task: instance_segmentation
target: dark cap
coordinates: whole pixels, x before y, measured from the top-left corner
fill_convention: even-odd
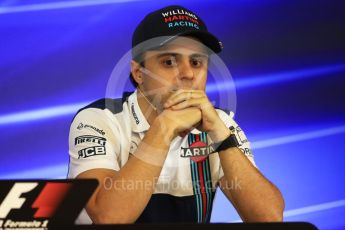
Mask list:
[[[181,6],[174,5],[172,6],[168,6],[150,13],[142,20],[135,30],[132,37],[132,54],[133,58],[137,55],[148,49],[153,48],[153,44],[142,45],[143,43],[152,39],[155,44],[155,47],[159,47],[179,36],[190,36],[198,39],[206,46],[216,53],[219,53],[222,49],[222,43],[212,34],[208,31],[206,25],[201,19],[201,18],[191,11]],[[161,38],[161,40],[155,40],[155,38]]]

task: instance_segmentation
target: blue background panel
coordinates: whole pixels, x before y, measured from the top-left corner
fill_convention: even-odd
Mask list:
[[[344,167],[345,159],[342,144],[345,137],[345,18],[343,1],[258,1],[250,0],[236,1],[216,0],[166,1],[132,0],[89,0],[59,1],[27,0],[23,1],[1,1],[0,6],[0,146],[0,178],[64,178],[67,172],[68,158],[68,135],[70,122],[78,109],[92,101],[105,96],[108,81],[115,66],[126,52],[131,49],[131,36],[136,25],[148,12],[170,4],[180,4],[196,12],[207,24],[210,31],[222,41],[224,48],[220,56],[229,69],[236,87],[237,106],[235,118],[251,141],[256,163],[262,173],[281,189],[285,199],[286,207],[284,214],[285,221],[309,221],[321,229],[345,229],[345,204]],[[212,222],[235,222],[240,220],[236,212],[220,191],[217,191]],[[207,92],[210,98],[217,101],[231,90],[231,78],[216,91],[217,75],[208,80]],[[132,90],[127,74],[116,76],[120,80],[127,79],[125,90]]]

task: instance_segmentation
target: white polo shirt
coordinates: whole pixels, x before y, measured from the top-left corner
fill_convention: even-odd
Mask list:
[[[206,223],[210,221],[213,200],[219,179],[224,175],[220,163],[218,153],[207,154],[209,149],[208,147],[212,142],[206,133],[195,129],[183,138],[178,135],[172,142],[153,194],[146,208],[136,222],[191,222]],[[89,105],[78,111],[70,127],[69,142],[69,152],[70,158],[68,178],[75,178],[81,173],[91,169],[99,168],[110,169],[118,171],[125,165],[132,153],[134,153],[150,126],[142,113],[137,100],[137,91],[133,93],[125,93],[122,99],[101,99]],[[249,142],[244,133],[233,119],[234,115],[231,111],[228,115],[224,110],[215,109],[225,125],[234,131],[240,145],[239,147],[255,167],[255,165]],[[93,223],[84,209],[76,223],[88,224]]]

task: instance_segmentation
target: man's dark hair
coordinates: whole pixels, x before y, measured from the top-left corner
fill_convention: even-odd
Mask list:
[[[145,67],[144,64],[144,54],[142,53],[140,54],[135,57],[133,57],[133,61],[137,62],[141,67]],[[133,88],[137,88],[138,84],[135,80],[131,72],[130,73],[130,80],[132,84],[135,87]]]
[[[131,83],[135,89],[136,87],[137,89],[138,84],[134,79],[132,73],[130,73],[130,79]]]

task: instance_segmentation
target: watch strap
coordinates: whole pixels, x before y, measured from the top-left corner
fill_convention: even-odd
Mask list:
[[[213,145],[214,152],[219,152],[228,149],[228,148],[237,147],[239,146],[239,143],[237,139],[235,134],[230,134],[226,139],[221,142],[211,144]]]

